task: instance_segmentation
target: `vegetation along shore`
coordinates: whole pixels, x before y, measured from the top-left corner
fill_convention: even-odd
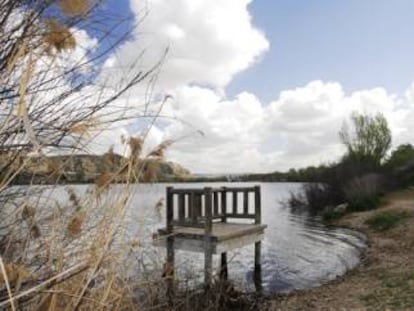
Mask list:
[[[412,310],[414,306],[414,188],[394,192],[384,196],[380,207],[373,210],[350,213],[335,221],[335,225],[344,226],[363,232],[368,237],[368,247],[359,267],[349,272],[336,280],[317,288],[269,298],[260,306],[259,310]]]

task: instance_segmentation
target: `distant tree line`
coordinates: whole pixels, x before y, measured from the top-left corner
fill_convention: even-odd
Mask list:
[[[289,204],[294,207],[304,207],[317,212],[324,210],[328,207],[346,203],[349,210],[364,210],[376,207],[379,203],[381,195],[388,191],[414,185],[414,148],[412,144],[402,144],[389,154],[392,138],[387,121],[382,114],[366,115],[355,113],[351,117],[351,123],[345,123],[339,133],[339,137],[346,148],[346,152],[339,161],[332,163],[298,169],[291,169],[287,172],[275,172],[267,174],[253,174],[244,176],[243,180],[247,181],[292,182],[304,182],[303,191],[298,194],[292,194]]]

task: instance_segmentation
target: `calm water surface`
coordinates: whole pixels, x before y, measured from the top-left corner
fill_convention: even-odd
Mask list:
[[[284,292],[317,286],[342,274],[356,266],[359,262],[360,255],[365,246],[365,241],[363,235],[350,230],[338,228],[329,228],[323,225],[319,218],[295,214],[280,203],[287,199],[291,191],[295,192],[300,190],[300,184],[290,183],[261,183],[262,199],[262,222],[268,225],[262,247],[263,288],[269,292]],[[152,235],[159,228],[165,225],[165,208],[156,208],[157,202],[165,196],[165,188],[169,185],[182,188],[213,186],[217,187],[226,186],[230,187],[255,185],[260,183],[199,183],[195,184],[146,184],[134,185],[132,189],[133,194],[129,204],[127,229],[130,236],[141,236],[144,245],[143,252],[134,256],[134,261],[140,261],[148,268],[148,261],[162,261],[165,255],[165,250],[152,246]],[[239,288],[253,289],[254,245],[235,250],[229,254],[229,279],[234,280]],[[176,264],[178,268],[178,276],[184,278],[190,276],[199,280],[202,279],[203,258],[201,254],[178,251],[176,255]],[[58,187],[51,195],[65,201],[65,192],[62,187]],[[89,186],[84,185],[70,187],[80,194],[84,193]],[[120,191],[122,186],[116,185],[109,190],[115,192]],[[215,267],[218,267],[218,256],[215,256]]]

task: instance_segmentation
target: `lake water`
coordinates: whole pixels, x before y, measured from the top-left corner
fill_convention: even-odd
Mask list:
[[[156,208],[157,202],[165,196],[166,187],[170,185],[178,188],[203,187],[207,186],[216,187],[226,186],[230,187],[260,185],[262,194],[262,222],[268,225],[262,245],[262,271],[263,287],[266,292],[286,292],[296,289],[302,289],[316,286],[333,279],[358,265],[361,253],[365,246],[365,241],[362,235],[351,230],[340,228],[331,228],[324,226],[319,218],[305,215],[295,214],[281,203],[288,198],[291,191],[295,192],[300,191],[300,184],[294,183],[198,183],[194,184],[141,184],[132,186],[132,196],[129,202],[127,232],[132,236],[139,236],[143,245],[141,252],[134,257],[136,261],[146,262],[146,266],[156,258],[158,262],[162,261],[165,255],[165,250],[152,246],[152,234],[165,225],[165,208]],[[228,258],[229,279],[234,281],[237,287],[247,289],[253,289],[254,246],[250,245],[229,253]],[[176,265],[178,269],[178,277],[184,279],[190,276],[196,280],[202,280],[203,270],[203,255],[179,250],[176,254]],[[63,201],[68,199],[63,188],[59,186],[50,195]],[[91,186],[83,185],[69,186],[81,195]],[[111,186],[110,192],[116,193],[120,191],[122,185]],[[215,256],[215,267],[218,267],[219,256]]]

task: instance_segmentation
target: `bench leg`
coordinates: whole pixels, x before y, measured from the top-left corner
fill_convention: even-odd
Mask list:
[[[255,257],[254,276],[254,281],[256,289],[257,292],[261,293],[262,291],[262,278],[261,259],[261,243],[260,241],[255,243]]]
[[[225,281],[228,280],[228,275],[227,258],[227,254],[228,253],[224,252],[222,253],[221,254],[221,261],[220,274],[220,278]]]
[[[172,237],[168,237],[167,240],[167,260],[165,270],[165,274],[167,285],[167,296],[170,307],[171,306],[173,305],[174,297],[174,267],[175,263],[174,242],[174,238]]]

